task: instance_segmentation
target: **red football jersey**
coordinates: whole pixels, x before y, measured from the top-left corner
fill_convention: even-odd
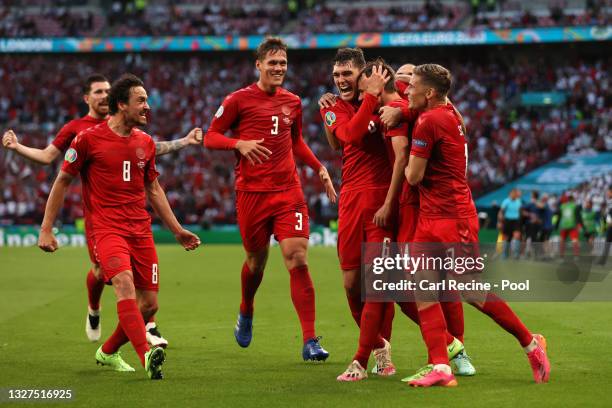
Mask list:
[[[275,94],[271,95],[260,89],[256,83],[232,93],[225,99],[212,120],[209,131],[223,134],[232,129],[235,138],[246,140],[253,140],[264,139],[263,146],[272,152],[269,159],[260,164],[251,165],[249,161],[236,152],[237,162],[235,167],[236,183],[236,190],[243,191],[262,192],[281,191],[290,189],[300,185],[292,149],[293,138],[302,137],[302,112],[301,99],[296,95],[282,88],[278,88]]]
[[[417,112],[413,110],[409,110],[412,114],[411,121],[407,122],[403,121],[394,127],[384,129],[384,135],[389,144],[388,148],[392,169],[395,158],[394,151],[390,139],[397,136],[401,136],[408,137],[407,155],[410,152],[411,132],[414,122],[418,116]],[[399,201],[399,205],[408,205],[419,206],[419,200],[418,187],[412,186],[409,185],[403,174],[402,175],[403,181]],[[408,101],[404,99],[399,99],[390,102],[386,105],[391,107],[408,109]]]
[[[51,143],[62,152],[66,151],[77,134],[84,130],[108,120],[107,118],[103,119],[96,119],[89,115],[87,115],[81,118],[72,120],[63,126]]]
[[[152,181],[159,175],[155,166],[155,145],[151,137],[141,130],[134,128],[129,137],[122,137],[111,130],[106,121],[82,132],[75,138],[66,152],[62,169],[75,177],[80,172],[83,186],[83,199],[88,210],[94,233],[101,231],[109,231],[129,236],[139,236],[151,234],[151,218],[146,209],[145,184]]]
[[[431,218],[463,218],[477,215],[468,184],[466,174],[468,155],[466,138],[462,130],[461,122],[453,106],[449,104],[436,107],[419,115],[415,126],[411,146],[411,155],[427,159],[428,161],[423,180],[419,183],[420,203],[420,216]]]
[[[391,179],[392,169],[389,163],[388,155],[383,137],[381,133],[381,126],[378,116],[370,113],[367,133],[359,142],[347,143],[339,133],[347,127],[350,120],[356,114],[358,107],[338,98],[334,106],[322,109],[320,112],[325,124],[336,136],[342,145],[343,150],[342,159],[342,180],[341,187],[342,191],[348,191],[371,188],[388,188]]]

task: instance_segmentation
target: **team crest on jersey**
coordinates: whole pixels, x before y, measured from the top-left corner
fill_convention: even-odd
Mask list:
[[[78,154],[77,156],[77,152],[74,148],[70,148],[66,151],[65,156],[65,161],[72,163],[76,161]]]
[[[336,121],[336,116],[334,112],[330,111],[328,111],[325,115],[325,122],[328,127],[331,127]]]
[[[221,105],[216,112],[214,116],[217,118],[219,118],[223,115],[224,111],[224,109],[223,105]]]
[[[291,120],[290,117],[286,116],[283,117],[283,121],[286,125],[290,125],[291,124]]]
[[[281,106],[281,110],[283,114],[289,116],[291,113],[291,107],[286,105],[282,105],[284,106]]]
[[[145,162],[143,161],[139,161],[137,164],[137,166],[141,169],[143,169],[145,166]]]
[[[377,127],[375,122],[371,120],[368,125],[368,131],[372,134],[376,132],[377,131]]]
[[[146,155],[145,156],[145,151],[142,147],[138,147],[137,149],[136,147],[136,155],[138,159],[142,160],[144,159]]]
[[[423,140],[419,139],[413,139],[412,142],[412,144],[418,147],[422,147],[423,148],[427,147],[427,142]]]

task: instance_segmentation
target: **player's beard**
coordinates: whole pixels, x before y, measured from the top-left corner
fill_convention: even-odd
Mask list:
[[[108,104],[104,105],[98,105],[94,107],[94,111],[101,117],[104,117],[108,115],[109,113],[109,109]]]

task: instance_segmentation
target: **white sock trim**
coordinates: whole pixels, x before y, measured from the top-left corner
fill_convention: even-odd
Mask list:
[[[536,339],[534,338],[533,338],[530,344],[525,347],[523,347],[524,350],[527,354],[531,352],[537,348],[538,344]]]
[[[450,375],[452,372],[451,368],[449,365],[443,364],[436,364],[435,366],[434,364],[433,370],[443,372],[448,375]]]

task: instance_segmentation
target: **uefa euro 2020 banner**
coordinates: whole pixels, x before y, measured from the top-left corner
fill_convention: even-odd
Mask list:
[[[600,26],[529,28],[520,28],[500,30],[476,29],[461,31],[439,31],[425,32],[318,34],[309,35],[289,34],[281,36],[292,49],[324,49],[344,47],[403,47],[481,45],[598,41],[609,41],[612,37],[612,26]],[[254,50],[264,37],[259,35],[249,36],[174,36],[152,37],[66,38],[0,38],[0,53],[19,53],[60,52],[65,53],[96,52],[196,52],[242,50]]]

